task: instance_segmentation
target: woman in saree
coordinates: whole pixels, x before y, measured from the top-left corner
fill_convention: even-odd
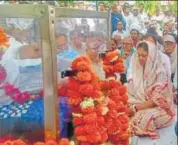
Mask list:
[[[173,103],[173,97],[171,80],[169,76],[169,73],[164,65],[161,60],[161,56],[158,50],[159,49],[155,49],[155,45],[147,41],[141,41],[137,46],[137,50],[134,54],[131,59],[130,70],[128,76],[128,90],[130,106],[130,114],[131,118],[130,122],[130,126],[134,134],[142,136],[147,136],[153,139],[159,138],[159,135],[157,129],[165,127],[170,125],[174,119],[175,113]]]

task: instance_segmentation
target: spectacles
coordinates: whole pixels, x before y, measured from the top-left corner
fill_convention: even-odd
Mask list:
[[[169,46],[174,44],[174,43],[169,41],[165,41],[164,44],[165,45],[169,45]]]

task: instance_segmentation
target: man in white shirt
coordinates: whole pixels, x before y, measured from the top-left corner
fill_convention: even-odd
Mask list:
[[[141,17],[138,12],[138,8],[134,7],[132,13],[130,24],[133,25],[131,24],[136,24],[140,26],[142,29],[143,27],[143,25]]]
[[[130,13],[130,9],[129,5],[124,5],[123,8],[123,13],[122,13],[124,18],[126,22],[126,32],[129,33],[129,31],[131,23],[132,14]]]
[[[139,13],[141,20],[142,23],[145,19],[148,19],[148,15],[145,11],[144,13],[144,4],[142,2],[139,6]]]
[[[165,15],[161,14],[159,9],[156,9],[156,13],[151,19],[156,21],[157,23],[161,24],[163,20],[164,16]]]
[[[114,38],[114,36],[118,34],[122,36],[120,37],[123,38],[127,36],[126,31],[123,30],[123,25],[121,21],[120,20],[117,24],[117,30],[112,33],[112,38]]]

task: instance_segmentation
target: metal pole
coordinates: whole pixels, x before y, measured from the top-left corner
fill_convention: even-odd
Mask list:
[[[96,0],[96,11],[98,11],[98,0]]]

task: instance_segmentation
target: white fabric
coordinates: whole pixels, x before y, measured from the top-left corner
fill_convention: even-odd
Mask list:
[[[132,17],[132,14],[130,12],[128,16],[125,16],[123,12],[122,14],[126,22],[126,32],[129,32],[131,23],[132,19],[131,21]]]
[[[130,31],[134,29],[135,29],[140,32],[141,32],[142,28],[141,27],[138,23],[132,23],[130,27]]]
[[[169,57],[171,64],[171,73],[175,73],[177,69],[177,44],[174,50]]]
[[[6,22],[8,27],[12,27],[12,26],[21,30],[31,28],[32,27],[34,23],[34,19],[32,18],[6,18]]]
[[[125,31],[120,32],[117,30],[112,33],[112,37],[113,39],[116,35],[121,36],[121,39],[125,38],[126,36],[127,38],[127,35]]]
[[[3,65],[10,59],[12,58],[16,58],[17,54],[18,53],[20,48],[24,45],[26,44],[23,44],[15,40],[15,38],[10,36],[7,37],[10,37],[9,42],[10,45],[8,49],[6,49],[6,52],[4,54],[0,63]]]
[[[177,68],[174,76],[173,83],[173,84],[176,89],[177,90],[178,89],[177,86],[177,74],[178,76],[177,72]],[[178,92],[178,90],[177,92],[176,90],[176,95]]]
[[[161,21],[163,21],[164,15],[162,14],[158,14],[160,15],[155,15],[150,19],[153,20],[154,20],[158,22]]]
[[[139,30],[140,32],[143,26],[141,19],[141,17],[139,15],[137,16],[132,15],[131,18],[130,24],[132,24],[130,25],[130,32],[132,29],[132,25],[131,27],[131,25],[135,24],[133,25],[136,25],[140,27]]]
[[[167,67],[170,78],[171,76],[171,63],[169,57],[167,55],[160,51],[161,59],[163,63],[163,65],[164,63],[166,67]]]
[[[175,38],[171,35],[165,35],[163,38],[165,43],[167,41],[173,42],[176,42]]]

